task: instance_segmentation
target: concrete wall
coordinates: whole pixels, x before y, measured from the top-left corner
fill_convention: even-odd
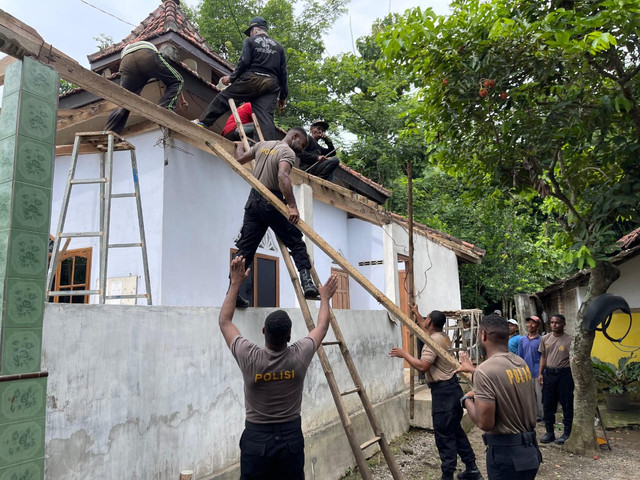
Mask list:
[[[47,304],[45,310],[43,350],[43,368],[49,371],[46,447],[46,477],[54,479],[112,479],[116,478],[174,480],[181,469],[190,468],[196,472],[195,478],[237,478],[234,465],[239,459],[238,443],[244,420],[242,381],[238,368],[223,340],[217,325],[218,308]],[[387,357],[387,352],[400,341],[400,328],[391,323],[383,312],[335,311],[336,315],[371,400],[380,406],[388,437],[402,433],[407,427],[402,362]],[[303,429],[307,437],[307,478],[336,479],[352,462],[347,445],[331,439],[341,438],[336,411],[319,362],[315,357],[310,367],[305,383],[303,403]],[[250,309],[236,314],[236,323],[245,336],[256,342],[262,342],[261,325],[269,309]],[[330,349],[329,354],[341,390],[352,387],[337,349]],[[293,338],[304,336],[306,332],[299,310],[290,310],[294,325]],[[359,402],[351,395],[346,404],[350,411],[358,410]],[[361,443],[370,438],[371,431],[362,433]],[[326,453],[334,450],[341,453],[335,457]]]

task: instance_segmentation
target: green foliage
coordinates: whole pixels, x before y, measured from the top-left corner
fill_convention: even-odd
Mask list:
[[[97,42],[96,46],[100,49],[98,50],[103,50],[109,47],[110,46],[114,45],[114,42],[112,37],[102,33],[97,36],[92,38]]]
[[[60,79],[59,91],[59,95],[63,95],[76,88],[78,88],[78,85],[74,84],[63,79]]]
[[[379,65],[395,76],[401,71],[416,87],[417,106],[409,112],[410,130],[421,132],[426,143],[434,146],[432,161],[481,195],[496,188],[521,201],[541,198],[540,208],[562,229],[553,231],[557,248],[572,250],[565,258],[579,267],[595,265],[596,260],[605,260],[630,221],[637,221],[640,196],[640,108],[637,100],[640,93],[640,44],[637,33],[640,22],[640,0],[593,0],[566,2],[460,0],[452,3],[453,13],[447,17],[438,17],[430,10],[412,9],[378,37],[384,56]]]
[[[240,55],[245,37],[244,31],[253,17],[262,16],[269,24],[269,35],[283,45],[287,55],[289,88],[288,106],[283,114],[278,114],[277,120],[279,125],[284,128],[294,127],[319,115],[316,106],[324,104],[327,99],[326,89],[317,85],[323,80],[319,72],[324,46],[322,38],[340,15],[346,11],[347,0],[329,0],[325,1],[309,0],[239,0],[231,2],[227,0],[203,0],[195,17],[200,32],[211,46],[225,58],[235,63]]]
[[[634,392],[638,389],[632,384],[640,380],[640,362],[631,362],[632,356],[620,358],[617,367],[608,362],[604,362],[595,357],[592,357],[593,372],[597,382],[605,384],[608,391],[615,394],[623,394],[625,391]]]

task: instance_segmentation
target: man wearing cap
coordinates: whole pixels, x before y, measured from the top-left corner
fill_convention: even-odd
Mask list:
[[[460,401],[475,424],[484,431],[483,440],[486,446],[486,463],[489,480],[533,480],[537,473],[542,457],[536,441],[535,424],[535,411],[532,374],[523,359],[509,352],[508,347],[509,325],[505,319],[495,313],[483,318],[480,323],[479,334],[480,340],[487,352],[487,359],[476,368],[463,351],[460,355],[461,367],[455,371],[472,373],[473,390],[461,397]]]
[[[230,286],[220,310],[219,326],[225,340],[240,368],[244,382],[244,391],[246,415],[245,428],[240,440],[241,457],[240,464],[242,479],[281,480],[304,480],[304,439],[301,428],[301,405],[305,374],[314,354],[326,335],[329,325],[329,302],[337,288],[337,277],[333,274],[320,290],[321,303],[316,326],[307,336],[290,345],[292,323],[287,313],[281,310],[276,310],[267,316],[262,329],[265,339],[265,347],[260,347],[241,335],[233,320],[236,298],[240,287],[248,275],[243,257],[239,256],[232,261],[230,272]]]
[[[236,103],[251,102],[253,110],[256,116],[265,140],[276,140],[274,118],[274,114],[277,102],[281,111],[285,108],[288,88],[286,55],[282,46],[267,35],[268,25],[262,17],[255,17],[244,32],[248,37],[243,44],[241,56],[232,74],[221,78],[222,83],[229,86],[212,100],[203,113],[199,120],[193,121],[205,127],[209,127],[222,115],[230,110],[228,99],[233,99]]]
[[[435,351],[428,346],[424,344],[420,358],[415,358],[403,349],[398,347],[392,349],[389,355],[393,357],[402,358],[419,371],[424,372],[431,392],[432,400],[432,417],[436,446],[441,460],[442,480],[453,480],[459,454],[467,469],[456,476],[460,480],[483,480],[483,476],[477,467],[475,454],[465,433],[460,424],[463,414],[459,400],[463,392],[453,368],[437,355]],[[446,350],[451,351],[451,339],[442,331],[447,318],[443,312],[436,310],[429,313],[426,319],[421,316],[416,305],[410,305],[419,325],[436,343]]]
[[[315,119],[311,125],[307,146],[300,156],[300,168],[310,174],[324,179],[329,181],[333,181],[335,171],[339,164],[339,160],[335,155],[336,150],[331,140],[324,134],[330,125],[322,119]],[[326,147],[322,147],[317,141],[321,140],[325,143]]]
[[[511,353],[518,354],[518,348],[520,343],[521,337],[518,333],[519,328],[518,323],[515,319],[512,318],[507,321],[509,325],[509,335],[508,348]]]
[[[518,350],[518,354],[527,364],[534,380],[534,387],[537,421],[540,422],[543,418],[542,393],[542,386],[538,381],[540,359],[541,355],[538,350],[540,344],[541,338],[538,332],[541,323],[539,317],[535,316],[531,316],[526,319],[527,335],[521,337]]]
[[[566,320],[563,314],[555,314],[550,318],[551,333],[544,336],[540,341],[539,350],[541,354],[538,381],[542,386],[542,397],[546,434],[541,438],[540,443],[549,443],[555,440],[555,444],[564,444],[571,434],[573,415],[573,397],[574,383],[570,367],[569,358],[570,347],[572,342],[572,337],[564,332]],[[563,412],[563,422],[564,428],[563,435],[556,439],[554,431],[555,417],[558,401],[561,405]]]

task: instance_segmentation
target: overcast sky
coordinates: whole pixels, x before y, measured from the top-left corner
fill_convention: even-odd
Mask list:
[[[112,37],[116,42],[122,39],[150,13],[160,4],[162,0],[86,0],[86,3],[81,0],[0,0],[0,8],[35,28],[45,40],[83,65],[88,67],[87,55],[97,51],[97,42],[92,38],[102,34]],[[449,0],[351,0],[348,13],[338,20],[330,34],[325,37],[327,53],[331,55],[351,51],[353,40],[369,33],[371,26],[376,19],[386,16],[390,11],[399,12],[415,6],[432,7],[439,14],[447,13]],[[182,0],[183,4],[194,6],[198,4],[200,0]],[[121,19],[114,18],[86,4],[91,4]]]

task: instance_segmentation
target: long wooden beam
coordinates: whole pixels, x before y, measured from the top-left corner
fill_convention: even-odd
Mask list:
[[[54,67],[63,78],[118,105],[123,105],[132,112],[139,114],[157,123],[208,147],[284,215],[288,217],[288,208],[252,174],[238,163],[228,151],[216,144],[216,140],[221,137],[192,123],[176,114],[158,106],[94,73],[84,68],[74,60],[45,42],[39,34],[31,27],[0,9],[0,50],[19,57],[30,56]],[[328,244],[304,221],[300,220],[297,227],[335,262],[351,275],[354,279],[394,316],[400,320],[411,331],[448,363],[455,366],[459,365],[456,359],[433,340],[394,303]]]

